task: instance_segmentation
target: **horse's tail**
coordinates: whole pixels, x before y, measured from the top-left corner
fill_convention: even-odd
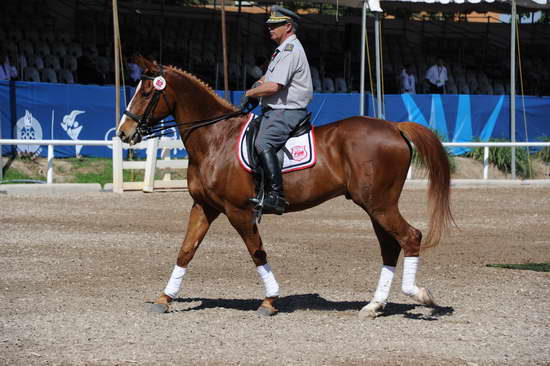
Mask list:
[[[429,129],[419,124],[411,122],[397,123],[397,127],[411,140],[419,154],[421,164],[428,170],[429,178],[428,201],[428,207],[430,214],[428,235],[422,245],[422,248],[427,248],[434,247],[438,245],[442,235],[453,221],[450,206],[450,167],[447,153],[437,136]]]

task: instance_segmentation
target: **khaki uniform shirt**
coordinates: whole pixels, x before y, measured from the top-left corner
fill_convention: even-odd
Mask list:
[[[302,45],[294,34],[277,47],[265,75],[264,82],[275,82],[284,86],[279,92],[267,97],[263,97],[261,101],[262,106],[277,109],[301,109],[306,108],[312,98],[313,92],[313,88],[309,64]]]

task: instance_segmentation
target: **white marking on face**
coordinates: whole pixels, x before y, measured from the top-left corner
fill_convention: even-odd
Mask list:
[[[127,105],[127,110],[130,110],[133,102],[140,89],[142,85],[142,81],[140,81],[136,88],[136,90],[128,106]],[[129,117],[125,114],[124,113],[118,125],[116,133],[118,134],[118,133],[124,124],[125,123],[126,123],[129,118],[127,118]]]

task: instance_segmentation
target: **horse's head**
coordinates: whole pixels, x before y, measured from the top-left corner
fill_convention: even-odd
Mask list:
[[[175,103],[175,95],[173,91],[169,86],[170,82],[169,73],[165,73],[163,66],[139,56],[134,60],[143,69],[141,79],[129,104],[121,119],[117,129],[117,135],[125,142],[132,144],[140,142],[143,137],[150,134],[150,129],[158,122],[172,113]]]

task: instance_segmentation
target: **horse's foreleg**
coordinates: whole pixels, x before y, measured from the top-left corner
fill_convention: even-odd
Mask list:
[[[214,221],[219,214],[219,212],[194,202],[194,204],[191,210],[186,235],[179,252],[176,264],[166,287],[159,297],[153,305],[152,310],[156,312],[167,312],[171,301],[176,298],[181,286],[182,281],[187,269],[188,264],[192,259],[208,230],[212,221]]]
[[[252,222],[252,213],[248,210],[235,210],[227,213],[230,221],[233,226],[238,232],[245,243],[253,261],[256,266],[256,269],[264,285],[265,293],[265,297],[258,310],[258,314],[271,316],[277,313],[274,303],[279,298],[279,286],[271,269],[271,267],[267,262],[267,256],[264,250],[261,238],[259,234],[257,225]]]

